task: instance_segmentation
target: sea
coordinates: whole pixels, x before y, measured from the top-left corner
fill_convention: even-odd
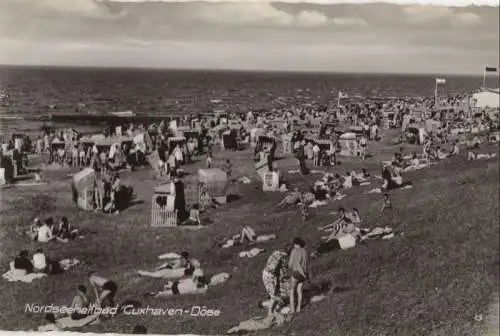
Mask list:
[[[28,132],[40,124],[30,119],[56,113],[94,113],[132,111],[138,114],[168,115],[172,113],[191,113],[206,112],[218,108],[240,111],[267,108],[279,100],[285,100],[289,97],[323,103],[336,99],[339,91],[351,96],[392,97],[411,96],[434,96],[436,77],[445,78],[447,83],[439,88],[439,94],[453,95],[466,94],[478,89],[482,81],[482,76],[399,75],[377,74],[303,73],[183,70],[84,68],[0,66],[0,133],[11,131]]]

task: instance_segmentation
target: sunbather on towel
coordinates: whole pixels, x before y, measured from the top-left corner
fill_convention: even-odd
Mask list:
[[[194,266],[198,264],[196,260],[191,260],[188,252],[185,251],[180,253],[180,258],[173,260],[167,262],[156,268],[157,271],[164,269],[184,269],[184,273],[186,276],[190,276],[194,272],[195,268],[200,268]]]
[[[170,281],[165,285],[164,290],[156,293],[150,293],[148,294],[157,297],[161,297],[177,295],[188,294],[194,294],[205,293],[208,288],[208,282],[203,273],[200,269],[196,269],[191,278],[177,280],[175,281]]]
[[[196,269],[200,269],[201,265],[196,259],[190,259],[188,252],[182,252],[179,258],[169,260],[156,268],[154,272],[138,271],[139,275],[157,278],[181,278],[185,276],[191,276]]]
[[[234,246],[238,246],[246,243],[250,243],[250,244],[254,243],[267,241],[276,238],[276,235],[272,234],[267,234],[257,235],[253,229],[249,226],[244,226],[240,234],[234,236],[223,243],[221,247],[226,248]]]
[[[278,206],[287,205],[294,205],[301,202],[302,200],[302,193],[297,189],[299,188],[295,188],[293,192],[286,196],[278,205]]]

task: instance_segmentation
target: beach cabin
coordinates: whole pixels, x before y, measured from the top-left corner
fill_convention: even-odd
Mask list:
[[[90,211],[94,210],[94,188],[96,179],[96,175],[95,171],[91,168],[86,168],[81,171],[77,173],[73,176],[72,185],[73,200],[79,209]]]
[[[217,168],[211,169],[202,169],[198,170],[198,202],[202,208],[206,206],[207,199],[214,199],[217,203],[222,204],[227,203],[227,199],[228,179],[226,172],[222,170]]]
[[[356,136],[356,134],[352,132],[347,132],[349,133],[345,133],[340,136],[338,142],[340,146],[340,152],[339,154],[343,156],[357,156],[357,155],[359,151],[358,144]]]
[[[187,140],[186,139],[184,136],[179,137],[175,136],[177,137],[171,137],[167,138],[167,145],[169,153],[173,153],[172,152],[175,148],[177,145],[181,148],[185,145]]]
[[[154,188],[152,199],[151,218],[151,227],[177,227],[177,210],[175,210],[175,191],[173,183],[168,183]]]

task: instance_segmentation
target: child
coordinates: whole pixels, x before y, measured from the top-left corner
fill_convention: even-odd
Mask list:
[[[76,145],[74,145],[72,149],[72,162],[71,162],[73,167],[77,167],[79,164],[79,154],[78,149]]]
[[[96,210],[103,210],[104,205],[105,187],[105,183],[102,177],[102,175],[100,178],[96,178],[95,191],[95,196]]]
[[[213,162],[211,153],[208,153],[207,158],[206,165],[207,163],[207,168],[209,168],[209,170],[212,166],[212,162]]]
[[[381,210],[381,212],[384,212],[386,210],[392,210],[393,208],[392,203],[390,199],[389,194],[384,194],[383,197],[383,202]]]

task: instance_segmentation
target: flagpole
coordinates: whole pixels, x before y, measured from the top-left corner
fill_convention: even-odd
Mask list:
[[[485,87],[486,81],[486,65],[483,69],[483,76],[482,89],[486,88]]]
[[[438,81],[436,78],[435,89],[435,106],[437,106],[438,94]]]

